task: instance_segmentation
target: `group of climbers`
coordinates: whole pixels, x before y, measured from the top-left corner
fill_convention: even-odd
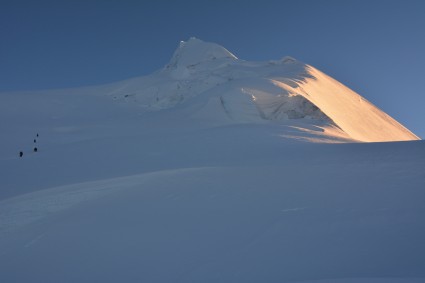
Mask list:
[[[38,132],[36,135],[36,138],[34,138],[33,143],[34,143],[33,152],[38,152],[38,149],[36,143],[37,145],[37,139],[39,136]],[[22,150],[19,152],[19,157],[23,157],[24,153]]]

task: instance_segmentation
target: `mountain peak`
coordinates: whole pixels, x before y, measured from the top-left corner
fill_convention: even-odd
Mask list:
[[[237,57],[225,48],[215,43],[205,42],[195,37],[191,37],[188,41],[181,41],[167,67],[186,67],[191,65],[195,65],[202,62],[207,61],[226,58],[231,59],[237,59]]]
[[[116,99],[121,98],[132,103],[138,103],[147,110],[154,111],[181,105],[176,111],[182,110],[192,112],[188,116],[197,121],[206,121],[210,123],[263,123],[269,120],[273,122],[304,119],[307,121],[312,120],[333,129],[340,129],[341,133],[348,139],[367,142],[388,141],[415,140],[419,138],[387,114],[347,87],[313,67],[288,56],[278,60],[265,61],[259,62],[240,60],[225,48],[215,43],[205,42],[194,37],[180,43],[170,62],[162,71],[143,78],[127,81],[116,87],[110,94]]]

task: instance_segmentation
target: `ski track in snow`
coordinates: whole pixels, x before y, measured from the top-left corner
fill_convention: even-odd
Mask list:
[[[300,207],[298,208],[289,208],[281,210],[283,212],[293,212],[308,209],[305,207]]]
[[[30,241],[23,246],[26,248],[27,248],[33,245],[38,241],[43,238],[46,234],[44,233],[42,234],[41,234]]]

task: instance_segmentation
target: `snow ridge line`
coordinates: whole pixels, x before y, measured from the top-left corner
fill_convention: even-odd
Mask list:
[[[95,200],[107,195],[124,190],[139,188],[151,180],[167,176],[190,172],[209,170],[216,167],[198,167],[196,168],[191,168],[171,169],[151,172],[121,177],[86,182],[54,187],[31,193],[25,194],[0,201],[0,235],[4,233],[41,220],[48,216],[71,208],[82,203]]]

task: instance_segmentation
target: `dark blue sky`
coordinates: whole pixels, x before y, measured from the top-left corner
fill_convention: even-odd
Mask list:
[[[381,1],[377,0],[313,1],[234,0],[138,1],[78,1],[36,1],[2,0],[0,4],[0,91],[73,87],[77,86],[106,83],[151,73],[167,63],[180,40],[186,40],[192,36],[223,45],[241,59],[250,60],[262,60],[277,59],[289,55],[314,66],[348,86],[378,106],[420,136],[425,136],[425,1],[419,0]]]

